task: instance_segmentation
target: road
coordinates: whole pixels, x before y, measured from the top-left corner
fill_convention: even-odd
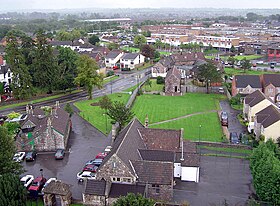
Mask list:
[[[148,72],[150,68],[140,71],[133,72],[126,74],[119,74],[119,78],[113,81],[108,83],[101,89],[94,89],[93,93],[93,97],[97,97],[106,95],[108,94],[121,92],[137,84],[138,83],[145,81],[147,77],[146,73]],[[65,96],[42,102],[33,104],[35,107],[40,106],[48,106],[55,105],[55,102],[58,101],[62,104],[68,102],[72,102],[79,101],[87,99],[88,95],[86,91],[83,91],[78,93],[65,95]],[[0,115],[6,115],[12,112],[12,111],[19,112],[24,112],[25,110],[25,104],[24,106],[20,106],[12,108],[8,108],[0,111]]]

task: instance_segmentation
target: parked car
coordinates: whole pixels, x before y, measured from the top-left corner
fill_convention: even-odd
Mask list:
[[[28,152],[26,155],[25,159],[27,160],[25,161],[34,161],[35,160],[37,155],[36,151],[31,151],[33,152]]]
[[[120,68],[117,66],[113,66],[113,70],[116,70]]]
[[[104,159],[95,159],[93,160],[89,160],[88,163],[87,161],[85,165],[96,165],[98,168],[100,166],[103,160]]]
[[[218,90],[218,91],[220,94],[224,94],[225,92],[224,93],[224,88],[220,87]]]
[[[96,173],[98,168],[99,167],[93,164],[88,164],[84,166],[86,167],[83,168],[83,171],[88,171]]]
[[[55,178],[49,178],[44,185],[42,189],[42,195],[45,187],[46,189],[46,187],[50,182],[55,181],[58,179],[54,177]]]
[[[107,146],[104,151],[104,152],[109,153],[111,151],[112,147],[113,146]]]
[[[222,126],[228,126],[228,116],[227,112],[223,111],[222,113],[221,111],[221,122]]]
[[[95,173],[94,173],[87,171],[81,171],[83,172],[79,172],[77,175],[77,179],[80,181],[85,181],[83,180],[88,179],[92,180],[96,178],[96,177]]]
[[[25,156],[25,152],[18,152],[13,156],[13,160],[16,162],[22,162],[24,160]]]
[[[36,178],[28,189],[30,191],[32,191],[41,192],[41,191],[47,180],[45,180],[47,179],[41,176],[40,176]]]
[[[32,175],[26,175],[24,176],[19,180],[23,183],[24,187],[28,188],[32,183],[33,179],[34,181],[34,176]]]
[[[98,153],[95,158],[96,159],[104,159],[107,155],[107,153],[105,152],[101,152],[103,153]]]
[[[55,154],[55,159],[58,160],[62,160],[64,158],[65,152],[63,149],[58,149]]]
[[[240,142],[238,136],[236,132],[232,132],[231,134],[230,132],[230,142],[233,144],[239,144]]]

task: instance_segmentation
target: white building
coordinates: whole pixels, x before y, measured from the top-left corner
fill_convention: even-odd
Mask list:
[[[239,47],[239,37],[230,37],[208,36],[196,36],[196,38],[191,42],[198,43],[202,43],[204,47],[205,46],[208,47],[206,46],[212,45],[212,47],[217,48],[229,49],[233,46],[235,47]]]
[[[135,68],[141,64],[143,64],[145,62],[145,58],[142,54],[136,53],[125,53],[121,58],[120,60],[120,64],[122,69],[127,69],[131,70]]]
[[[119,63],[120,59],[123,55],[124,53],[122,51],[118,50],[113,50],[109,52],[105,58],[105,64],[107,68],[111,68],[118,65],[116,64]]]

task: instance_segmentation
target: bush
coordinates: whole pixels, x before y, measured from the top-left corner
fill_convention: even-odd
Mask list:
[[[108,71],[106,75],[107,77],[112,76],[114,75],[114,71]]]
[[[156,82],[158,84],[164,84],[165,82],[164,83],[164,78],[160,76],[158,76]]]
[[[235,95],[237,96],[231,98],[230,100],[230,104],[233,105],[237,105],[241,104],[241,99],[239,98],[241,98],[240,94]]]

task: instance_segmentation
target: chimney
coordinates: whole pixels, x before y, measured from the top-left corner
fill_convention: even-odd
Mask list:
[[[184,155],[183,142],[183,138],[184,130],[185,129],[181,128],[181,139],[180,137],[181,143],[181,159],[179,160],[184,161]]]
[[[149,124],[149,122],[148,115],[146,113],[145,124],[145,128],[148,128]]]

